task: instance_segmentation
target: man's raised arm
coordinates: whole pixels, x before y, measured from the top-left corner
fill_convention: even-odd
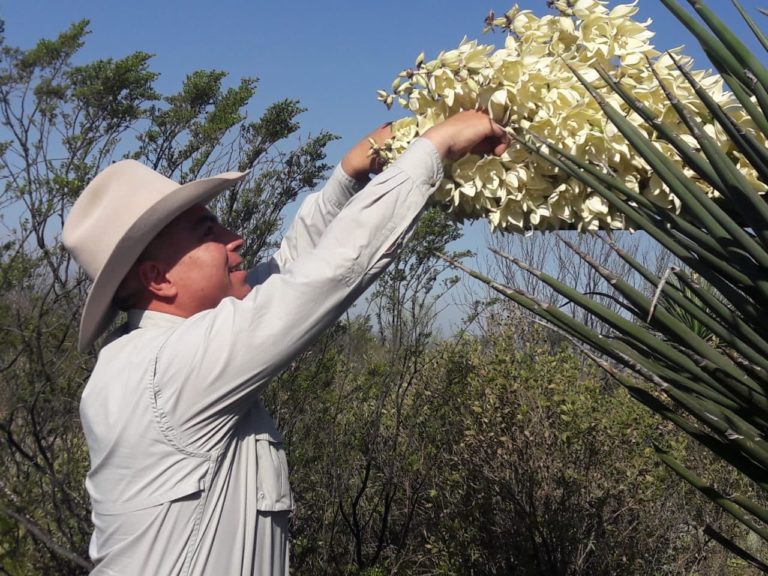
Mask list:
[[[329,179],[320,191],[308,195],[302,203],[281,243],[279,250],[267,261],[258,265],[249,272],[248,281],[253,285],[260,284],[270,275],[281,271],[306,252],[315,247],[329,225],[350,199],[368,183],[371,174],[381,173],[380,161],[371,153],[370,139],[380,145],[392,136],[390,124],[385,124],[370,133],[346,153],[339,165],[335,167]]]

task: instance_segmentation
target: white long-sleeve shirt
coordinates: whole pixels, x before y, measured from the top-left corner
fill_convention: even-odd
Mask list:
[[[439,155],[429,140],[419,139],[396,162],[356,194],[358,186],[338,168],[322,191],[307,197],[275,257],[248,273],[253,290],[242,300],[227,297],[216,308],[185,318],[155,312],[134,310],[129,313],[126,333],[104,347],[82,396],[81,417],[92,461],[86,484],[92,501],[94,529],[90,549],[98,575],[254,575],[257,513],[292,509],[294,505],[280,434],[258,397],[264,386],[344,312],[392,260],[443,175]]]

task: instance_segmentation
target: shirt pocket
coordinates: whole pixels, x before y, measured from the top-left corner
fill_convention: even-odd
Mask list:
[[[256,441],[258,471],[257,478],[257,509],[263,511],[278,511],[291,510],[295,507],[288,477],[288,468],[286,456],[281,443],[262,439]]]

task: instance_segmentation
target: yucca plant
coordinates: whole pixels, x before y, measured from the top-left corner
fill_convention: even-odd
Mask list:
[[[635,125],[574,69],[575,74],[614,125],[680,202],[679,214],[662,207],[627,186],[623,179],[575,156],[534,133],[517,133],[516,140],[531,152],[588,187],[624,216],[632,228],[643,231],[672,253],[683,265],[660,277],[617,248],[619,255],[654,288],[647,295],[577,250],[583,261],[601,274],[624,300],[626,314],[614,312],[569,286],[511,256],[499,254],[534,275],[565,298],[585,308],[608,328],[603,334],[589,329],[556,306],[538,301],[519,289],[503,285],[476,271],[464,268],[468,273],[541,318],[579,344],[635,398],[698,441],[754,484],[756,498],[722,493],[659,446],[655,447],[661,461],[768,544],[768,510],[761,503],[768,494],[768,271],[768,205],[757,186],[768,181],[768,149],[734,119],[734,108],[723,109],[682,65],[678,67],[732,147],[726,147],[702,127],[702,120],[667,89],[668,105],[676,113],[663,119],[633,97],[632,90],[603,68],[595,68],[599,78],[653,129],[654,137],[668,143],[684,163],[673,162]],[[739,102],[739,115],[745,112],[760,134],[768,138],[768,70],[703,0],[688,0],[695,14],[675,0],[661,0],[667,9],[692,32]],[[709,526],[706,533],[758,569],[768,573],[768,564]],[[767,51],[768,41],[737,1],[732,2]],[[758,185],[744,176],[744,161],[758,174]],[[691,137],[680,138],[680,121]],[[717,194],[704,192],[710,186]]]

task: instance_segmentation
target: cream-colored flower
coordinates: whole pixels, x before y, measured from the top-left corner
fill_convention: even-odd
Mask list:
[[[493,18],[492,26],[506,28],[508,34],[501,49],[464,38],[457,48],[441,52],[433,61],[420,54],[414,68],[402,72],[392,83],[390,92],[379,90],[377,98],[389,106],[397,101],[415,115],[394,123],[394,138],[376,150],[388,161],[398,157],[413,139],[449,116],[466,109],[483,107],[495,120],[518,134],[537,136],[615,176],[630,189],[640,193],[666,209],[679,212],[682,206],[609,120],[571,71],[575,68],[609,104],[622,111],[626,119],[645,133],[657,147],[709,194],[715,193],[689,168],[684,166],[670,145],[657,139],[655,132],[598,76],[596,65],[607,69],[623,88],[654,115],[674,128],[695,151],[699,146],[671,106],[664,90],[669,91],[701,124],[704,132],[737,162],[737,167],[751,184],[763,192],[766,188],[747,161],[736,153],[720,127],[716,126],[674,61],[690,72],[703,89],[758,141],[768,146],[768,140],[739,106],[737,100],[725,90],[722,79],[710,73],[692,70],[693,62],[677,48],[661,55],[652,45],[651,21],[636,21],[637,2],[609,7],[604,0],[556,0],[553,4],[559,13],[538,17],[531,11],[514,7],[501,18]],[[465,156],[446,168],[446,176],[435,195],[458,218],[486,218],[494,229],[521,232],[534,228],[546,230],[567,227],[588,230],[625,227],[631,225],[604,200],[552,164],[539,159],[522,146],[514,145],[501,158]]]

